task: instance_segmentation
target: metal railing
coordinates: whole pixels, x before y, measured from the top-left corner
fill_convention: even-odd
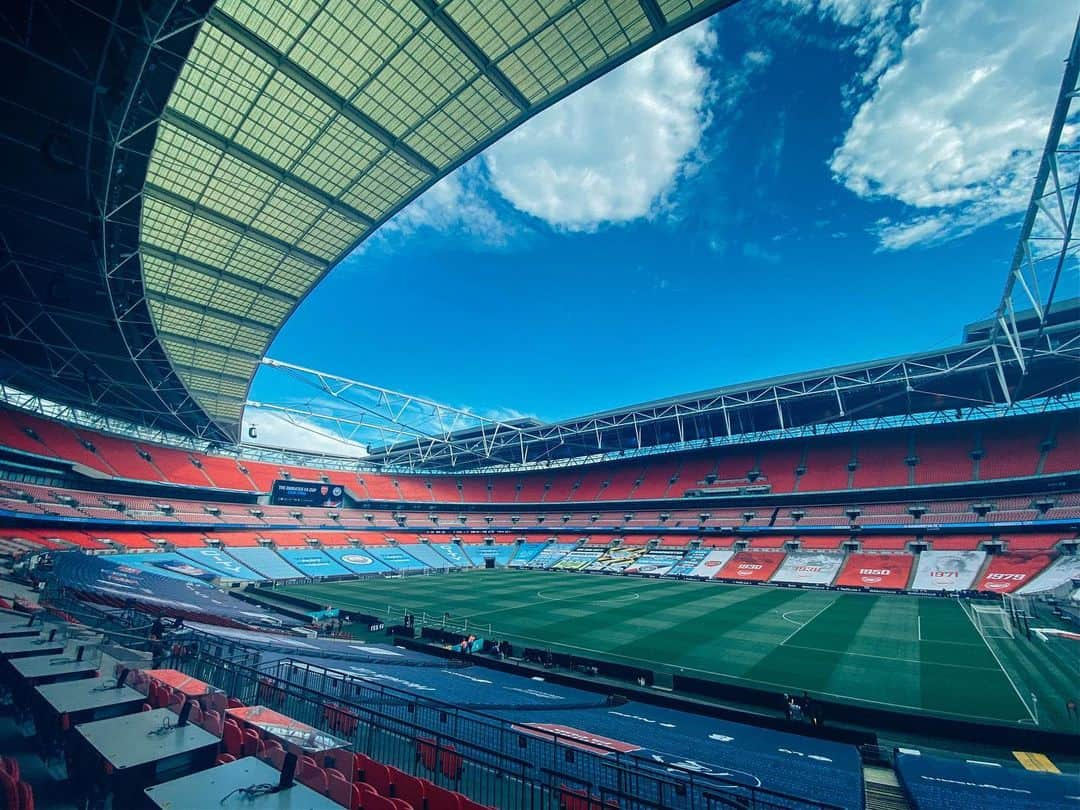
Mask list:
[[[702,772],[697,762],[659,762],[608,746],[603,739],[576,740],[529,724],[519,724],[306,662],[283,658],[260,663],[260,653],[249,646],[196,632],[174,649],[169,665],[216,686],[249,705],[263,705],[347,741],[354,751],[464,794],[485,805],[526,810],[559,810],[572,792],[584,806],[601,810],[617,806],[623,810],[711,810],[715,808],[833,808],[838,806],[785,794],[714,773]]]

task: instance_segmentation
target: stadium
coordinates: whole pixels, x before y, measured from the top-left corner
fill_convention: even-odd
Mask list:
[[[752,0],[590,0],[561,4],[417,0],[13,0],[0,13],[4,85],[0,156],[5,172],[0,350],[0,793],[6,809],[73,807],[625,810],[752,808],[1064,808],[1080,806],[1080,273],[1073,227],[1080,200],[1080,26],[1074,18],[1054,106],[1043,110],[1045,135],[1008,254],[979,290],[993,317],[952,326],[947,346],[756,380],[560,419],[490,415],[315,367],[326,354],[271,356],[271,345],[317,287],[419,197],[522,125],[682,32]],[[271,445],[250,415],[256,411],[338,440],[336,452]],[[308,400],[255,398],[255,377],[283,381],[258,391],[307,392]]]

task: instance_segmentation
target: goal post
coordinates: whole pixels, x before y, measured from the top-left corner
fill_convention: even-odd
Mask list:
[[[985,638],[1014,638],[1014,625],[1010,612],[1000,605],[987,605],[971,604],[971,618],[978,632]]]

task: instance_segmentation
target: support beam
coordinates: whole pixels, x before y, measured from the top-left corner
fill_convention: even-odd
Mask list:
[[[180,345],[188,348],[210,350],[232,357],[237,357],[257,365],[262,356],[256,353],[234,347],[227,347],[216,344],[207,344],[189,337],[170,332],[166,330],[158,331],[158,336],[165,342]]]
[[[277,237],[254,228],[233,218],[203,206],[153,184],[147,183],[143,188],[146,196],[201,217],[229,230],[263,243],[283,253],[295,256],[314,266],[320,273],[328,267],[327,260],[303,250]]]
[[[431,176],[439,175],[439,169],[433,164],[368,116],[357,109],[344,98],[285,56],[264,40],[215,6],[208,15],[208,22],[244,47],[253,52],[308,91],[385,145],[416,168]]]
[[[642,9],[650,23],[654,32],[658,32],[666,28],[667,22],[656,0],[639,0]]]
[[[522,112],[528,112],[530,105],[528,100],[524,95],[496,65],[489,59],[483,51],[434,0],[414,0],[414,2],[440,30],[498,89],[500,93],[515,105]]]
[[[226,271],[150,244],[140,244],[140,252],[144,255],[177,265],[202,274],[214,279],[226,282],[256,293],[264,297],[286,304],[291,308],[298,301],[295,297],[281,291],[253,281],[249,278]]]
[[[248,377],[235,375],[225,372],[219,372],[204,368],[200,368],[176,363],[172,363],[172,368],[181,374],[198,375],[203,375],[228,382],[233,383],[247,387],[250,381]]]
[[[163,118],[165,122],[231,156],[248,166],[278,181],[292,189],[315,200],[322,205],[368,229],[374,225],[374,221],[362,212],[328,194],[321,189],[262,158],[250,150],[223,136],[171,108],[164,110]]]
[[[176,297],[166,293],[152,292],[146,292],[147,301],[158,303],[170,307],[179,308],[197,315],[206,315],[241,327],[264,331],[268,336],[277,326],[253,319],[215,307]]]

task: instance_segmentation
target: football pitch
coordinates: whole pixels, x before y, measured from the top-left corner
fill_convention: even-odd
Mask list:
[[[377,615],[398,623],[406,610],[424,624],[464,628],[480,636],[648,668],[658,671],[784,691],[802,691],[894,710],[915,710],[968,720],[1040,725],[1075,730],[1062,709],[1075,680],[1055,662],[1011,648],[1034,643],[1022,637],[984,640],[957,599],[825,591],[565,573],[501,570],[292,586],[280,592],[339,608]]]

